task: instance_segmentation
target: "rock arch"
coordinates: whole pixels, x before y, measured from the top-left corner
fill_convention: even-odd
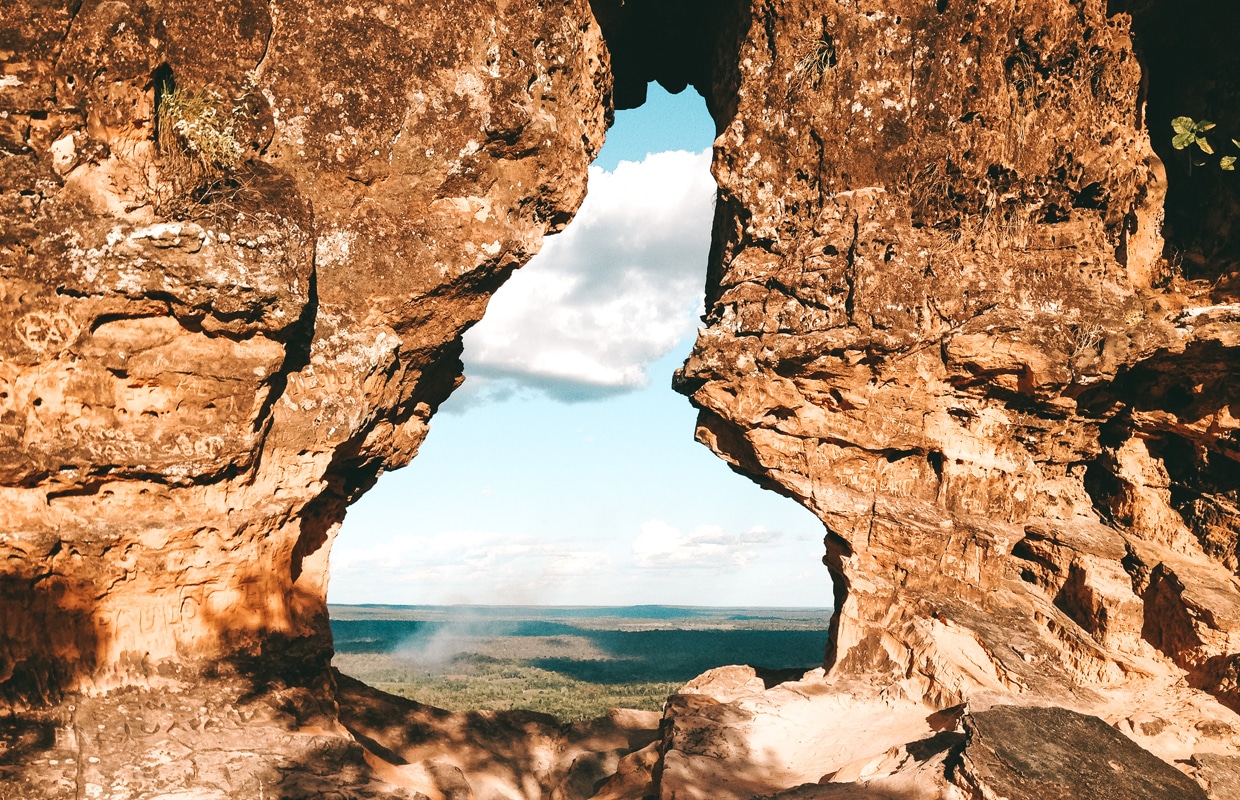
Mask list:
[[[614,107],[638,104],[647,80],[701,90],[719,128],[714,169],[720,188],[707,288],[708,326],[675,384],[700,410],[698,438],[747,475],[803,503],[823,519],[838,605],[821,687],[939,710],[960,703],[1064,706],[1112,721],[1162,758],[1238,755],[1236,520],[1236,295],[1227,282],[1197,285],[1169,273],[1159,230],[1166,180],[1142,119],[1141,73],[1127,15],[1096,0],[841,3],[789,0],[726,4],[509,0],[289,6],[277,1],[25,3],[4,41],[0,269],[0,495],[0,697],[39,724],[77,731],[71,697],[102,694],[103,709],[133,687],[192,693],[204,686],[266,686],[291,721],[336,724],[325,602],[328,548],[349,501],[415,455],[433,412],[459,381],[460,334],[483,314],[490,293],[573,216]],[[157,76],[168,75],[217,115],[204,124],[232,156],[190,179],[168,169],[174,148],[200,153],[190,139],[157,140]],[[1171,708],[1146,730],[1138,719],[1153,697]],[[1162,730],[1190,735],[1198,750],[1174,752]],[[670,732],[660,753],[680,751],[685,765],[697,758]],[[744,705],[734,688],[701,695]]]

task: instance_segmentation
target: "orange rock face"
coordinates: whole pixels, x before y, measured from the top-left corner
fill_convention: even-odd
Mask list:
[[[6,567],[0,598],[0,693],[17,704],[55,700],[61,692],[156,684],[176,670],[238,654],[312,653],[323,667],[330,652],[324,604],[328,547],[345,508],[381,471],[406,464],[422,441],[430,414],[459,381],[460,334],[481,316],[491,291],[570,219],[585,193],[585,169],[600,145],[611,110],[607,54],[585,3],[450,3],[429,16],[421,3],[294,7],[257,3],[88,3],[20,3],[3,45],[3,237],[0,243],[0,409],[0,547]],[[176,164],[196,157],[194,129],[224,140],[233,165],[187,178]],[[209,108],[161,117],[175,91]]]
[[[873,11],[834,9],[823,19],[790,4],[765,33],[752,28],[739,42],[739,108],[718,142],[715,166],[721,194],[709,322],[677,384],[702,410],[698,437],[727,459],[815,511],[827,525],[828,564],[838,585],[836,631],[828,663],[837,673],[883,675],[911,696],[951,705],[981,688],[1052,691],[1120,685],[1149,660],[1175,662],[1197,686],[1238,709],[1226,664],[1236,657],[1234,536],[1240,424],[1233,415],[1240,305],[1167,275],[1159,226],[1166,176],[1140,123],[1139,72],[1125,16],[1108,18],[1100,6],[945,7],[895,2]],[[798,61],[797,41],[830,51],[831,63]]]
[[[284,780],[271,764],[295,750],[303,764],[328,740],[359,795],[378,792],[405,750],[357,731],[363,754],[337,722],[325,604],[328,550],[349,502],[416,453],[432,413],[460,380],[460,338],[505,278],[573,217],[614,106],[639,103],[647,79],[701,90],[718,125],[714,170],[719,185],[704,330],[676,385],[701,410],[698,438],[741,471],[812,509],[823,521],[837,607],[823,672],[767,686],[754,672],[706,679],[669,704],[660,743],[547,775],[612,796],[702,796],[772,794],[816,781],[942,795],[1009,773],[992,763],[952,777],[953,738],[918,747],[918,736],[994,736],[1008,710],[952,727],[987,706],[1060,706],[1099,717],[1166,761],[1181,761],[1206,788],[1231,785],[1240,751],[1240,452],[1237,266],[1192,231],[1198,260],[1167,259],[1162,226],[1169,177],[1151,143],[1131,18],[1098,0],[671,3],[499,0],[439,4],[17,0],[0,38],[0,701],[28,716],[5,732],[0,768],[27,793],[122,793],[126,753],[97,730],[128,729],[137,765],[177,726],[196,730],[189,752],[246,748],[244,779],[160,772],[146,789],[246,792]],[[47,751],[112,760],[112,771],[50,769]],[[1082,729],[1074,715],[1030,713],[1021,730]],[[1160,19],[1157,4],[1133,2],[1138,21]],[[447,776],[402,789],[447,793]],[[878,708],[894,709],[891,726],[872,724]]]
[[[700,409],[698,438],[738,468],[813,510],[828,526],[826,563],[835,579],[837,607],[825,681],[931,706],[1048,703],[1082,709],[1121,725],[1164,758],[1188,758],[1194,748],[1232,753],[1240,739],[1235,671],[1240,658],[1240,600],[1235,559],[1240,423],[1232,413],[1240,358],[1240,297],[1221,288],[1231,264],[1221,259],[1208,280],[1184,281],[1163,258],[1161,220],[1168,179],[1141,120],[1140,74],[1126,14],[1108,18],[1101,4],[885,3],[868,8],[786,2],[736,39],[735,111],[716,143],[715,172],[720,186],[706,328],[676,384]],[[1159,718],[1149,737],[1127,720],[1135,713]],[[1221,737],[1201,736],[1205,719],[1223,721]]]

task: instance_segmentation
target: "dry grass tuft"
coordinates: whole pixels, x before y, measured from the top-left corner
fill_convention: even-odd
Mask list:
[[[167,166],[181,178],[189,183],[216,180],[236,169],[242,161],[243,151],[237,137],[236,116],[232,108],[221,95],[213,91],[190,92],[166,84],[158,107],[157,124],[157,142]]]
[[[825,31],[819,36],[802,38],[798,43],[796,57],[789,83],[787,95],[790,100],[802,89],[808,85],[818,88],[824,77],[838,62],[834,39]]]

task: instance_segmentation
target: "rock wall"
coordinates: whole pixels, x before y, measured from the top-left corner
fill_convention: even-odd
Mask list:
[[[789,3],[755,4],[751,25],[736,38],[733,74],[718,84],[736,86],[736,111],[720,121],[714,167],[719,186],[707,323],[676,385],[700,409],[698,438],[739,469],[812,509],[828,526],[826,563],[836,583],[836,607],[827,678],[942,708],[959,703],[1036,702],[1080,708],[1118,722],[1139,707],[1133,697],[1150,691],[1186,712],[1176,724],[1189,747],[1234,747],[1239,737],[1240,614],[1236,550],[1240,519],[1240,423],[1232,412],[1240,363],[1240,298],[1224,280],[1187,280],[1163,254],[1161,223],[1168,178],[1143,122],[1142,70],[1133,49],[1129,18],[1097,3]],[[1229,722],[1213,744],[1193,726],[1216,712]]]
[[[433,412],[460,380],[460,338],[504,279],[573,216],[614,106],[638,105],[648,79],[701,90],[718,125],[714,169],[720,188],[707,284],[707,326],[675,384],[700,410],[698,437],[743,473],[807,506],[823,520],[837,607],[825,672],[786,685],[753,675],[705,680],[669,703],[660,742],[611,765],[635,795],[730,797],[709,780],[756,793],[880,774],[881,754],[904,752],[944,798],[981,772],[949,782],[945,752],[913,741],[949,731],[935,713],[959,705],[1055,705],[1098,716],[1165,760],[1217,764],[1240,754],[1240,425],[1235,416],[1240,307],[1231,266],[1197,236],[1191,268],[1165,256],[1161,227],[1169,177],[1152,145],[1129,15],[1098,0],[652,2],[497,0],[347,5],[266,1],[18,0],[0,38],[0,579],[0,699],[31,726],[9,725],[5,756],[43,796],[86,791],[86,771],[46,765],[48,749],[125,760],[99,730],[123,729],[149,756],[174,727],[194,729],[190,754],[250,746],[219,792],[260,790],[291,747],[309,764],[329,740],[359,797],[401,760],[396,750],[357,732],[361,753],[337,724],[325,601],[329,545],[350,501],[415,454]],[[755,760],[792,731],[805,743],[775,766]],[[209,782],[197,771],[149,780],[161,791]],[[1157,19],[1158,4],[1135,3],[1138,25]],[[134,720],[135,687],[149,708]],[[873,726],[883,708],[900,724]]]
[[[483,314],[490,293],[571,218],[584,195],[586,170],[610,120],[610,76],[599,30],[585,2],[449,2],[430,12],[418,2],[353,5],[268,2],[31,2],[8,9],[0,46],[0,193],[4,223],[0,243],[0,539],[0,695],[15,703],[55,701],[61,692],[154,684],[184,668],[238,653],[324,665],[330,653],[325,606],[327,553],[346,505],[386,470],[408,463],[425,435],[430,414],[460,380],[460,335]],[[226,145],[225,163],[203,163],[204,130]],[[174,96],[190,109],[167,114]]]

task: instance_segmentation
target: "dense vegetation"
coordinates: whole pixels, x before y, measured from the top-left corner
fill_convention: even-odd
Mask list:
[[[680,683],[655,681],[614,683],[598,683],[578,680],[557,672],[529,666],[516,659],[498,659],[478,654],[458,655],[447,664],[423,666],[384,654],[350,654],[336,656],[335,664],[339,670],[384,691],[441,708],[457,711],[525,709],[551,714],[564,720],[586,719],[603,715],[609,708],[629,708],[659,711],[666,697],[677,689]]]
[[[595,717],[614,707],[659,710],[667,696],[685,682],[713,667],[740,662],[775,669],[816,666],[821,662],[829,610],[668,609],[660,606],[637,609],[436,609],[332,607],[337,654],[333,663],[339,670],[385,691],[449,710],[501,710],[519,708],[549,713],[566,720]]]

